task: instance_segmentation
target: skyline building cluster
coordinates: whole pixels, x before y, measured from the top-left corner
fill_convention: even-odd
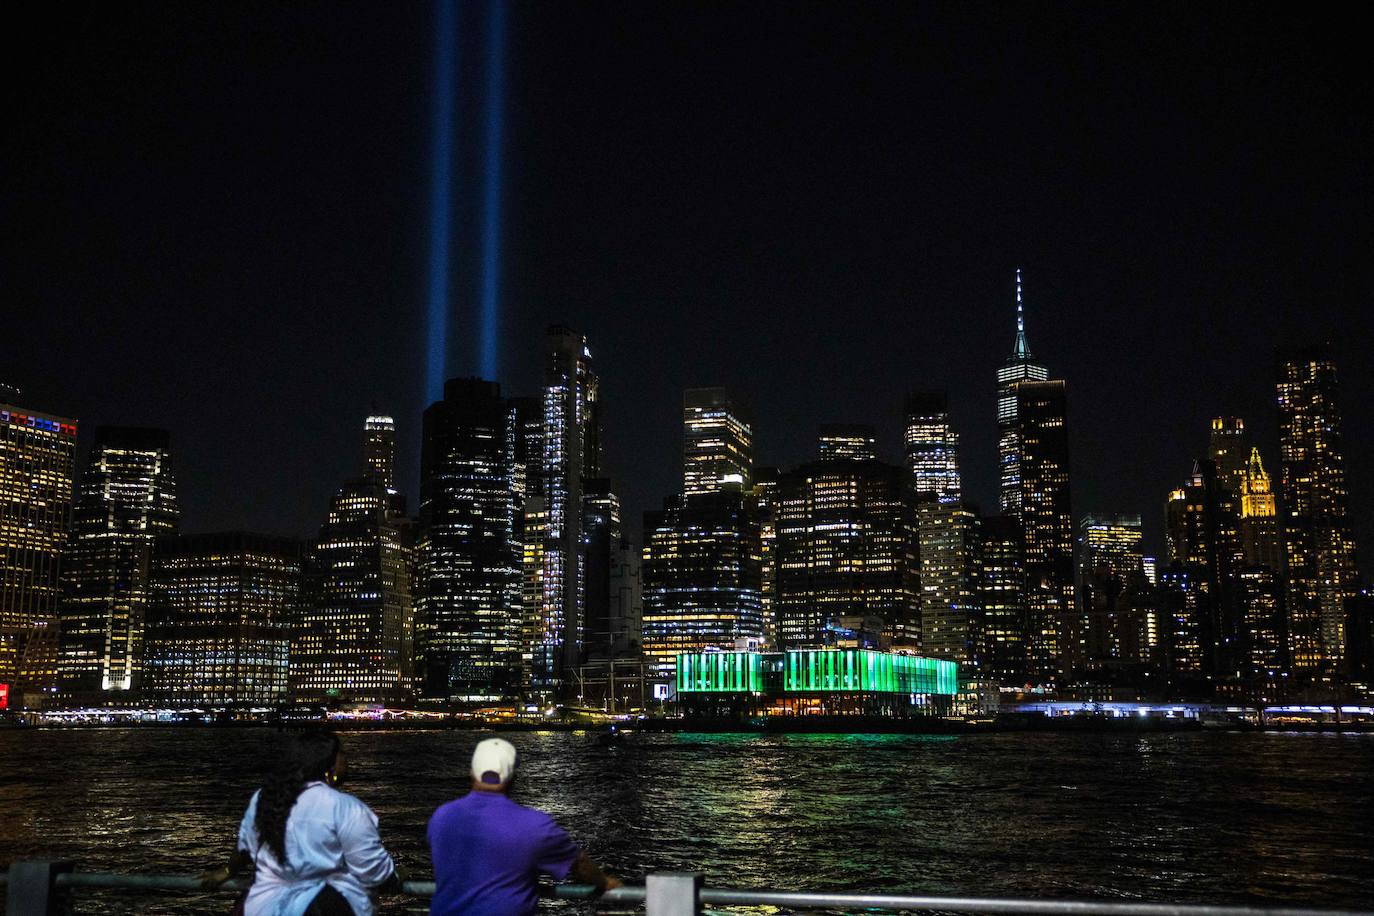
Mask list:
[[[18,407],[0,406],[0,498],[4,498],[0,634],[0,679],[11,702],[26,705],[214,704],[271,705],[287,702],[340,705],[564,703],[627,709],[672,693],[679,653],[845,649],[919,655],[957,664],[963,682],[1088,698],[1221,697],[1260,701],[1367,681],[1374,666],[1369,597],[1359,590],[1349,514],[1335,364],[1326,346],[1280,350],[1275,369],[1280,438],[1277,460],[1268,463],[1240,417],[1217,417],[1188,474],[1159,503],[1168,554],[1146,557],[1140,515],[1072,511],[1068,385],[1031,355],[1020,271],[1016,274],[1013,350],[993,375],[999,484],[996,511],[987,513],[963,495],[960,446],[944,390],[913,390],[905,396],[901,465],[879,460],[880,431],[850,422],[820,424],[814,457],[791,468],[758,466],[750,414],[736,393],[721,387],[687,389],[683,396],[681,489],[644,514],[637,541],[604,464],[600,377],[586,335],[556,324],[542,337],[542,378],[532,396],[508,396],[494,379],[454,378],[422,415],[419,506],[412,516],[396,486],[394,419],[374,411],[361,424],[359,472],[340,483],[315,538],[300,542],[243,532],[182,534],[171,438],[165,430],[100,426],[78,487],[75,472],[76,422]]]

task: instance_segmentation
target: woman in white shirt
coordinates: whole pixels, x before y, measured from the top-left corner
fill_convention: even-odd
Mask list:
[[[295,736],[272,776],[252,797],[239,828],[237,852],[228,865],[202,877],[206,887],[220,884],[245,865],[253,864],[257,872],[244,902],[244,916],[372,916],[371,893],[385,884],[400,884],[396,867],[379,840],[376,815],[360,800],[336,789],[346,773],[346,762],[335,734],[321,730]]]

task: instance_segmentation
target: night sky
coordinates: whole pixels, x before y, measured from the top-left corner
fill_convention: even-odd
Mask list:
[[[1030,347],[1069,386],[1074,512],[1140,512],[1150,548],[1162,550],[1163,499],[1205,449],[1210,416],[1241,414],[1277,472],[1273,346],[1330,337],[1338,344],[1353,503],[1364,568],[1374,565],[1374,380],[1368,359],[1374,263],[1370,170],[1371,82],[1366,32],[1335,6],[1316,11],[1212,4],[516,4],[508,8],[499,381],[509,394],[537,391],[542,327],[558,321],[588,332],[604,390],[608,462],[637,534],[640,513],[680,487],[681,393],[687,386],[728,385],[753,404],[759,463],[790,465],[810,458],[822,422],[872,422],[889,459],[899,456],[902,397],[910,387],[947,386],[970,497],[995,507],[994,371],[1013,345],[1013,270],[1023,267]],[[425,4],[145,4],[48,9],[49,21],[10,22],[3,176],[5,334],[0,379],[23,389],[22,405],[79,418],[87,444],[97,424],[147,424],[171,429],[187,531],[241,527],[306,537],[318,529],[335,486],[359,466],[362,418],[375,407],[398,418],[402,483],[415,505],[424,381],[435,9]],[[460,8],[449,375],[476,373],[486,4]]]

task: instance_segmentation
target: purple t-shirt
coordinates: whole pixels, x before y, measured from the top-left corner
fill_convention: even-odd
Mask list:
[[[432,916],[524,916],[537,911],[536,881],[542,872],[559,881],[566,878],[580,852],[575,842],[549,815],[520,805],[501,793],[475,791],[439,807],[429,821],[428,837],[437,888],[430,909]]]

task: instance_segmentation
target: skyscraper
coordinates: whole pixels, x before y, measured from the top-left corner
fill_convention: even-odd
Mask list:
[[[760,596],[763,621],[763,636],[768,646],[777,646],[776,583],[776,515],[779,492],[779,473],[776,467],[754,467],[753,472],[753,482],[747,503],[748,508],[757,530],[758,542],[757,553],[760,565]]]
[[[155,538],[176,532],[179,510],[168,433],[160,429],[99,426],[73,512],[71,537],[63,557],[59,671],[59,690],[63,701],[74,706],[133,701],[132,692],[141,687],[152,550]]]
[[[412,670],[414,618],[412,599],[413,547],[410,526],[391,512],[397,496],[394,486],[390,486],[394,424],[379,425],[377,417],[368,417],[364,426],[364,476],[347,481],[337,492],[311,554],[312,590],[293,627],[290,678],[291,693],[300,700],[335,703],[393,703],[405,699]]]
[[[542,467],[545,518],[542,583],[545,592],[537,610],[539,643],[531,648],[534,682],[548,691],[561,688],[568,673],[580,663],[584,636],[583,603],[584,544],[583,539],[583,480],[599,476],[601,456],[599,379],[593,369],[591,353],[584,336],[563,326],[551,326],[546,333],[543,400]]]
[[[978,629],[976,655],[979,667],[988,676],[1008,685],[1025,683],[1026,673],[1025,640],[1029,630],[1025,597],[1024,544],[1020,524],[1014,516],[999,515],[983,518],[980,525],[981,567],[981,622]]]
[[[1028,346],[1025,333],[1021,273],[1019,268],[1016,273],[1016,307],[1017,313],[1016,334],[1012,353],[997,373],[997,417],[999,432],[999,464],[1001,512],[1019,517],[1024,491],[1021,479],[1022,448],[1020,442],[1021,428],[1018,422],[1018,398],[1014,386],[1022,381],[1042,382],[1048,379],[1048,369],[1034,360]]]
[[[725,388],[688,389],[684,396],[684,494],[689,497],[725,490],[747,491],[751,484],[752,458],[752,429],[741,408]]]
[[[0,514],[0,683],[8,686],[11,707],[37,706],[57,685],[59,576],[61,554],[69,528],[77,428],[75,421],[0,403],[0,502],[5,508]]]
[[[373,415],[366,417],[364,425],[364,453],[365,475],[373,477],[385,488],[390,491],[395,491],[394,459],[395,445],[395,423],[392,417],[384,415]]]
[[[512,476],[515,451],[515,414],[495,383],[466,377],[447,381],[443,398],[424,412],[421,460],[420,535],[418,546],[416,614],[416,641],[424,696],[431,699],[491,702],[514,697],[519,685],[521,620],[519,600],[521,560],[517,546]]]
[[[1251,449],[1248,443],[1243,420],[1238,417],[1221,417],[1212,419],[1208,453],[1208,459],[1214,463],[1222,489],[1226,494],[1238,496]]]
[[[146,673],[148,697],[154,702],[178,708],[202,706],[273,706],[287,696],[290,623],[297,612],[301,576],[300,545],[294,541],[262,535],[234,532],[160,537],[155,543],[151,571],[152,594],[146,636]]]
[[[662,510],[645,512],[642,571],[643,587],[643,650],[650,673],[659,678],[671,678],[677,653],[700,651],[710,648],[733,649],[738,639],[762,639],[763,631],[756,549],[757,540],[743,494],[727,490],[688,497],[669,497]]]
[[[928,499],[917,504],[916,513],[919,546],[920,626],[922,654],[957,662],[962,666],[976,665],[982,625],[982,592],[981,519],[976,510],[962,502],[939,502]]]
[[[1048,680],[1071,670],[1082,653],[1085,629],[1074,602],[1073,530],[1071,516],[1065,386],[1063,381],[1024,381],[1012,382],[1008,388],[1014,402],[1011,439],[1016,469],[1012,514],[1020,520],[1023,535],[1028,631],[1024,640],[1028,676]]]
[[[826,424],[821,427],[819,441],[819,459],[876,460],[876,435],[873,427],[861,424]]]
[[[1287,577],[1287,607],[1292,666],[1296,672],[1310,672],[1322,665],[1334,666],[1344,650],[1344,602],[1358,592],[1354,542],[1348,515],[1348,497],[1336,368],[1329,345],[1281,350],[1278,360],[1278,403],[1280,418],[1281,478],[1281,503]]]
[[[775,511],[775,608],[779,643],[783,649],[876,645],[886,631],[894,641],[916,648],[920,630],[911,511],[904,498],[904,470],[881,462],[834,459],[810,463],[781,475]]]
[[[591,478],[584,481],[583,506],[583,641],[581,663],[594,656],[600,659],[608,658],[611,650],[611,575],[616,549],[623,543],[619,499],[612,490],[610,479]]]
[[[1258,449],[1252,448],[1241,480],[1240,499],[1240,536],[1245,562],[1252,566],[1265,566],[1280,575],[1283,570],[1283,538],[1279,526],[1276,501],[1269,476],[1265,471]]]
[[[1135,660],[1138,650],[1140,624],[1135,618],[1131,604],[1131,584],[1144,581],[1142,553],[1142,529],[1140,516],[1103,516],[1090,514],[1080,518],[1078,542],[1078,598],[1086,628],[1084,658],[1089,665],[1095,667]]]
[[[907,399],[905,409],[905,452],[914,490],[918,498],[932,498],[940,502],[956,502],[962,497],[958,457],[958,438],[950,424],[947,405],[947,394],[943,391],[921,391],[912,393]]]

